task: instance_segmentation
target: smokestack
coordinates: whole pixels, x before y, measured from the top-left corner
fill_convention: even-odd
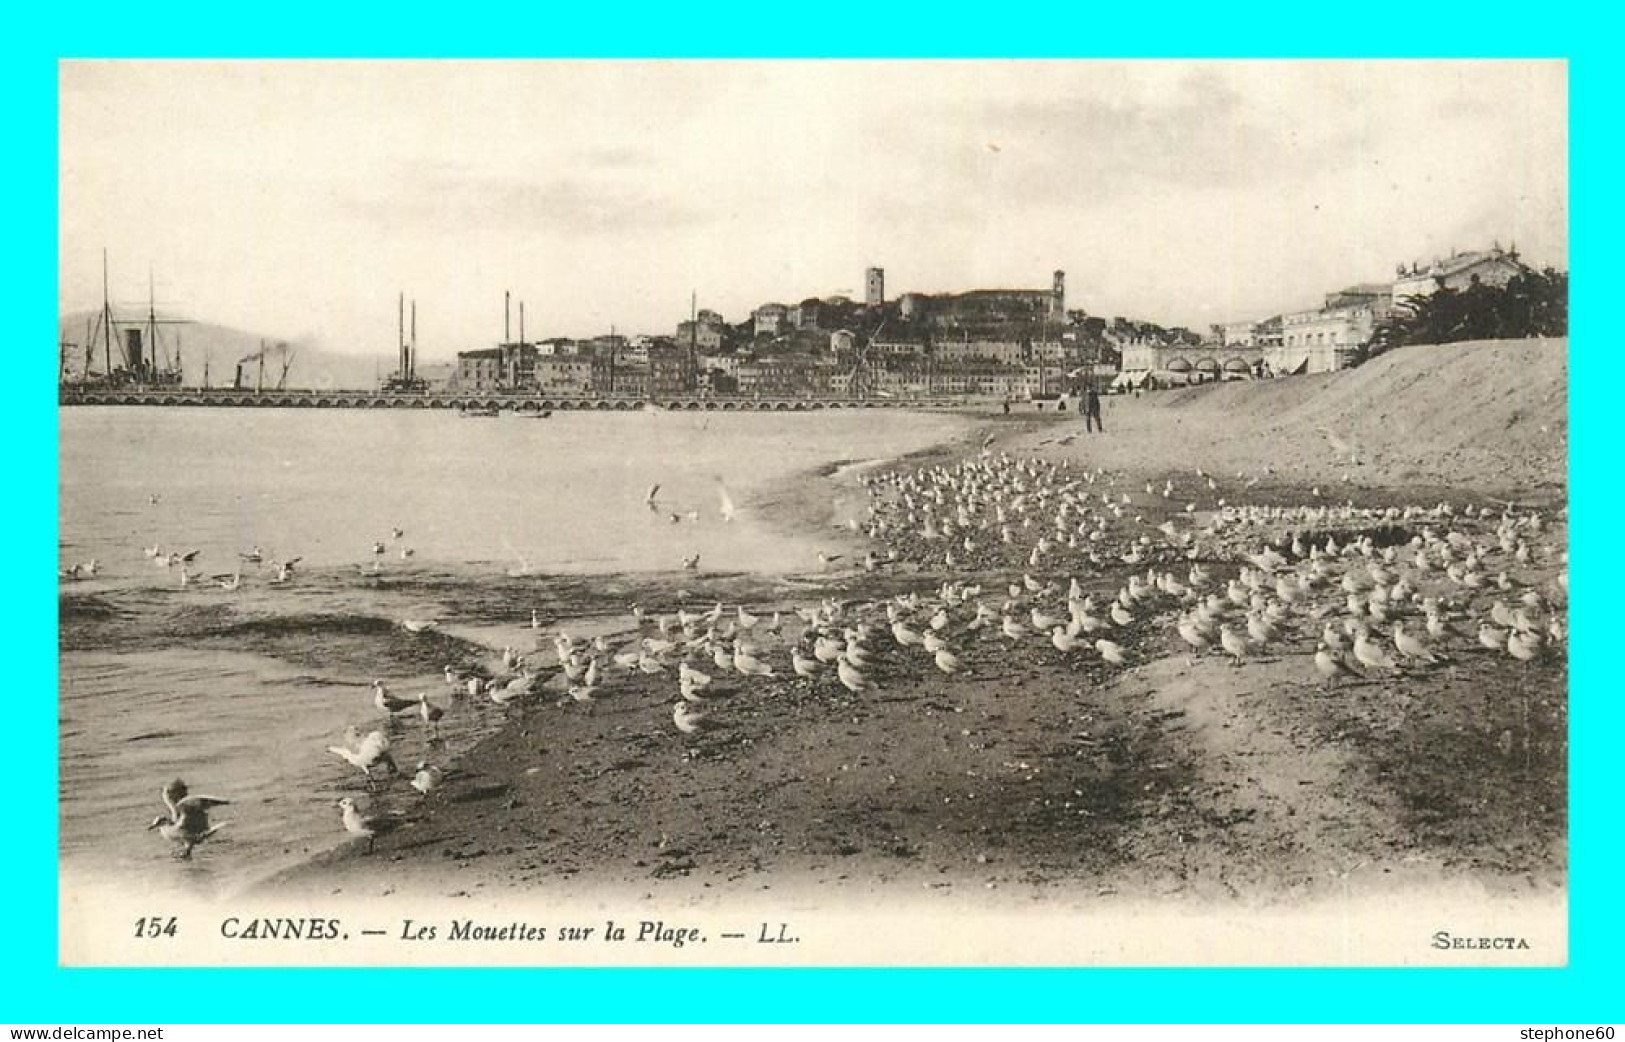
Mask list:
[[[505,344],[511,342],[510,327],[510,292],[505,290],[504,297],[504,336],[503,341]]]
[[[403,374],[405,369],[406,362],[405,319],[405,309],[404,292],[400,292],[398,300],[398,363]]]
[[[416,341],[416,323],[415,319],[416,309],[414,300],[411,306],[411,329],[409,345],[405,358],[405,368],[403,372],[403,377],[408,380],[412,380],[415,369]]]

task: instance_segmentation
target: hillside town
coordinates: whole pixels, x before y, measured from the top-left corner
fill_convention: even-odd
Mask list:
[[[1049,287],[1040,289],[976,289],[955,293],[906,292],[889,299],[882,267],[866,269],[864,300],[835,296],[764,302],[736,322],[698,304],[669,334],[526,338],[520,302],[518,336],[514,337],[512,300],[505,300],[505,337],[495,346],[461,352],[430,381],[460,392],[617,395],[639,397],[695,394],[758,397],[908,398],[958,396],[1044,401],[1087,388],[1121,392],[1223,380],[1254,379],[1330,371],[1349,367],[1401,305],[1444,289],[1503,285],[1529,270],[1514,247],[1492,246],[1398,267],[1391,282],[1354,284],[1327,292],[1320,306],[1194,330],[1067,308],[1066,273],[1055,270]],[[397,385],[419,376],[410,368],[391,377]]]

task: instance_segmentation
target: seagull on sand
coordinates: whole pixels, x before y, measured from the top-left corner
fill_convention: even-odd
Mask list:
[[[202,795],[190,795],[184,781],[176,779],[163,788],[162,799],[170,813],[155,818],[147,830],[158,829],[163,837],[178,845],[180,849],[176,856],[182,859],[189,859],[194,847],[206,840],[227,823],[210,825],[207,812],[214,807],[229,804],[228,800]]]
[[[416,702],[421,717],[433,736],[439,737],[439,723],[445,712],[444,708],[428,701],[427,693],[420,693]]]
[[[1314,660],[1315,669],[1326,681],[1328,687],[1341,676],[1356,677],[1360,676],[1344,659],[1339,651],[1330,648],[1322,640],[1318,645]]]
[[[848,661],[847,655],[843,652],[837,659],[837,674],[840,681],[850,692],[857,693],[873,688],[873,683]]]
[[[1383,651],[1381,647],[1369,641],[1367,631],[1362,626],[1355,634],[1353,649],[1356,660],[1364,666],[1374,669],[1397,669],[1398,665],[1393,658]]]
[[[1245,658],[1248,650],[1247,640],[1239,634],[1231,630],[1228,624],[1221,624],[1220,629],[1221,644],[1224,649],[1231,657],[1234,665],[1240,666]]]
[[[685,734],[692,734],[713,728],[715,725],[704,711],[693,707],[687,700],[679,700],[674,704],[673,719],[678,730]]]
[[[374,705],[388,716],[411,709],[416,707],[417,703],[412,700],[397,698],[390,694],[387,687],[382,679],[375,679],[372,684],[374,692]]]
[[[390,743],[383,731],[375,730],[362,737],[353,727],[346,730],[347,746],[329,746],[328,751],[338,756],[363,772],[369,784],[373,781],[372,768],[381,763],[392,777],[400,772],[389,752]]]
[[[410,785],[423,796],[427,796],[441,785],[444,779],[444,774],[442,770],[425,762],[419,762]]]
[[[1429,663],[1437,663],[1439,659],[1420,638],[1405,631],[1403,620],[1396,622],[1393,632],[1393,642],[1397,650],[1408,660],[1416,660]]]
[[[345,797],[335,804],[341,809],[344,828],[353,835],[366,837],[367,841],[367,854],[373,853],[375,836],[392,831],[401,824],[401,819],[393,816],[373,815],[363,815],[357,808],[355,801],[352,797]]]
[[[1128,665],[1124,656],[1124,648],[1112,641],[1103,638],[1095,641],[1095,648],[1105,661],[1113,665],[1122,666]]]
[[[817,676],[821,669],[819,662],[816,658],[808,658],[803,655],[800,646],[791,649],[792,666],[796,676],[804,678],[812,678]]]

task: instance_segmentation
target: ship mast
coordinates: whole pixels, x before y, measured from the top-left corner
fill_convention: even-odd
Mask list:
[[[103,280],[104,298],[102,314],[104,349],[104,359],[107,377],[110,381],[113,372],[111,361],[111,336],[112,316],[109,297],[108,280],[108,263],[107,250],[104,246],[103,255]]]
[[[148,353],[151,359],[152,369],[157,370],[157,358],[160,348],[157,335],[157,323],[155,311],[155,286],[152,268],[149,263],[149,290]],[[164,359],[164,369],[169,368],[169,360],[166,353]]]

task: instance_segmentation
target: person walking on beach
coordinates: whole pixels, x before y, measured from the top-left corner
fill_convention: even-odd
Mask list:
[[[1101,418],[1101,404],[1098,392],[1094,387],[1090,387],[1087,391],[1082,403],[1086,421],[1086,432],[1098,431],[1103,432],[1103,426]]]

